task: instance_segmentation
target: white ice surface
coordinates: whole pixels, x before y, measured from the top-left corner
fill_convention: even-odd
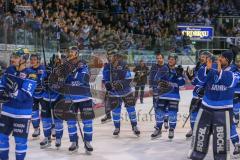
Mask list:
[[[139,113],[139,120],[138,124],[141,131],[141,136],[137,137],[133,135],[129,121],[130,120],[126,121],[125,116],[126,111],[123,106],[122,112],[124,120],[122,121],[121,128],[121,132],[119,137],[115,138],[111,135],[114,128],[112,122],[105,124],[100,124],[100,118],[94,120],[94,133],[93,140],[92,144],[94,148],[94,152],[90,155],[86,155],[84,150],[82,141],[80,141],[80,146],[78,152],[72,154],[68,152],[68,148],[70,144],[68,137],[67,128],[65,123],[64,132],[64,136],[62,140],[62,147],[56,151],[54,139],[51,147],[47,149],[40,149],[39,143],[40,139],[34,141],[31,137],[33,130],[30,130],[29,139],[29,147],[26,159],[29,160],[186,160],[188,152],[190,148],[191,140],[186,140],[185,135],[189,129],[189,121],[184,129],[182,128],[183,116],[180,116],[177,127],[175,131],[175,138],[170,142],[167,137],[168,133],[163,131],[163,136],[156,140],[151,140],[150,136],[154,129],[154,118],[152,115],[152,121],[148,113],[152,105],[152,98],[144,98],[144,104],[137,103],[137,113]],[[192,95],[191,96],[191,91],[185,91],[181,93],[182,99],[180,103],[180,109],[179,113],[186,116],[188,113],[188,109]],[[10,158],[11,160],[15,159],[15,155],[14,151],[15,145],[12,137],[11,136],[10,149]],[[213,158],[212,153],[211,148],[205,160],[212,160]],[[44,135],[41,134],[41,141]]]

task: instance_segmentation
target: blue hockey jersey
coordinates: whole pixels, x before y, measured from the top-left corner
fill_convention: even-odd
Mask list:
[[[107,63],[104,65],[103,72],[103,82],[104,84],[109,83],[113,84],[114,83],[119,83],[123,86],[122,89],[114,89],[114,88],[110,91],[109,92],[110,95],[116,97],[121,97],[126,96],[131,93],[132,93],[132,89],[130,85],[130,84],[132,80],[132,76],[129,68],[128,67],[127,63],[126,63],[123,61],[119,61],[117,65],[114,68],[113,65],[111,63]]]
[[[238,79],[240,79],[240,67],[239,69],[236,65],[232,65],[233,67],[232,66],[233,69],[232,70],[237,78]],[[236,94],[240,94],[240,82],[239,80],[235,88],[235,92]]]
[[[4,115],[15,118],[31,118],[33,102],[33,93],[36,87],[36,79],[37,77],[33,70],[29,68],[27,68],[21,71],[17,71],[15,67],[13,66],[9,66],[11,67],[8,67],[1,80],[0,89],[4,90],[6,83],[6,79],[7,77],[14,81],[18,84],[18,89],[16,93],[16,95],[11,96],[10,101],[7,102],[3,104],[2,111],[1,115]]]
[[[43,100],[45,101],[52,102],[56,101],[59,97],[60,95],[56,92],[52,91],[48,85],[49,84],[44,83],[43,86],[44,84],[44,90],[41,96],[42,96]],[[45,73],[46,73],[45,78],[45,82],[47,81],[51,73],[51,68],[48,68]]]
[[[175,69],[170,69],[167,64],[162,65],[156,64],[155,64],[151,67],[149,80],[150,88],[151,86],[153,88],[153,92],[154,94],[159,96],[159,99],[174,100],[178,101],[180,100],[179,87],[179,86],[183,86],[185,83],[183,76],[178,76]],[[159,80],[163,80],[169,82],[172,87],[172,88],[169,92],[159,95],[157,94],[159,93],[158,82]]]
[[[161,95],[160,95],[159,99],[175,100],[178,101],[180,100],[179,87],[185,85],[185,80],[182,75],[180,76],[178,76],[175,69],[170,69],[169,78],[168,82],[171,84],[172,88],[173,89],[168,92]]]
[[[86,101],[90,99],[91,99],[92,95],[91,94],[89,80],[90,82],[90,75],[88,66],[84,63],[82,63],[80,62],[81,65],[78,67],[76,71],[68,76],[66,80],[66,84],[69,85],[79,87],[80,89],[82,88],[85,92],[85,94],[83,95],[73,95],[66,93],[65,93],[64,97],[66,100],[70,100],[74,102],[79,102]]]
[[[204,78],[198,77],[202,75],[200,74],[198,74],[198,73],[201,68],[205,68],[207,66],[205,64],[201,64],[198,70],[195,69],[194,72],[194,78],[191,83],[193,85],[196,87],[197,86],[198,88],[198,84],[201,83],[201,80],[199,80]],[[195,88],[193,91],[193,98],[197,98],[195,99],[202,98],[198,96],[198,93],[197,95]]]
[[[170,70],[167,64],[161,65],[157,64],[153,64],[150,70],[149,79],[149,83],[150,87],[154,89],[157,88],[158,84],[159,79],[160,80],[164,80],[168,81],[169,80],[169,76]]]
[[[238,80],[235,75],[231,70],[231,66],[228,67],[221,70],[220,73],[217,70],[217,66],[216,64],[212,66],[214,67],[208,71],[206,67],[202,67],[199,71],[198,73],[200,80],[200,81],[199,85],[205,88],[205,93],[202,102],[203,105],[210,108],[217,109],[232,108],[233,106],[233,101],[236,84],[238,83]]]
[[[47,74],[46,75],[46,70],[44,65],[41,65],[36,68],[31,67],[33,68],[31,68],[35,73],[37,76],[37,87],[43,87],[44,83],[43,85],[44,78],[46,78]],[[36,90],[33,95],[33,97],[37,99],[41,99],[42,97],[43,91],[37,92]]]

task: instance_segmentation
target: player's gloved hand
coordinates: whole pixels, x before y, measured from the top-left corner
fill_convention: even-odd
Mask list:
[[[238,126],[239,122],[239,115],[235,115],[234,114],[233,119],[234,124]]]
[[[192,73],[189,68],[190,67],[187,67],[186,74],[189,80],[192,80],[194,77],[193,71]]]
[[[41,85],[37,85],[36,89],[35,90],[36,93],[39,93],[43,91],[44,87]]]
[[[0,90],[0,103],[4,103],[8,101],[10,97],[9,96],[6,92],[5,90]]]
[[[17,82],[12,81],[8,76],[6,79],[6,83],[5,88],[6,92],[12,94],[16,94],[18,90],[18,86]]]
[[[205,92],[203,87],[199,87],[197,85],[194,89],[194,91],[201,99],[204,95],[204,91]]]
[[[107,91],[111,91],[112,90],[112,86],[110,82],[106,82],[108,83],[105,83],[105,87]]]
[[[199,70],[201,66],[201,62],[197,62],[195,69],[195,71],[198,71]]]
[[[159,80],[158,83],[158,88],[161,89],[168,88],[169,86],[169,82],[163,80]]]
[[[48,89],[49,83],[48,77],[47,79],[46,77],[43,81],[43,85],[45,89]]]
[[[183,68],[181,65],[178,65],[178,67],[176,69],[177,76],[182,76],[183,74],[184,69]]]
[[[114,82],[113,84],[113,88],[117,90],[119,90],[123,89],[123,85],[119,82]]]
[[[234,99],[237,99],[235,100],[240,99],[240,94],[239,93],[235,93],[234,95]]]

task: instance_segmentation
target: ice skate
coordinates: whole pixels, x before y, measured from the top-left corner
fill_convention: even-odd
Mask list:
[[[101,119],[101,123],[103,124],[111,121],[111,115],[107,114],[104,118]]]
[[[153,134],[151,134],[152,141],[154,139],[156,139],[162,136],[162,132],[161,129],[160,129],[157,127],[155,127],[155,132],[154,130]]]
[[[169,131],[168,137],[171,141],[174,137],[174,129],[170,128]]]
[[[140,136],[140,132],[137,126],[133,126],[132,129],[134,134],[139,137]]]
[[[43,139],[44,140],[40,142],[40,148],[43,149],[47,148],[51,146],[51,138],[50,137],[46,137]]]
[[[57,147],[57,151],[61,146],[61,139],[56,139],[55,144],[56,149]]]
[[[118,135],[119,137],[120,129],[121,128],[115,128],[114,133],[113,131],[113,135],[117,137]]]
[[[193,131],[192,133],[192,129],[190,130],[189,130],[185,136],[187,139],[191,137],[192,137]]]
[[[69,151],[73,153],[73,152],[77,152],[78,148],[79,148],[78,143],[79,142],[72,142],[71,146],[69,147]]]
[[[87,154],[91,154],[92,150],[93,152],[93,147],[91,145],[89,141],[86,141],[84,147]]]
[[[38,139],[40,135],[40,128],[35,128],[33,134],[32,135],[33,139]]]

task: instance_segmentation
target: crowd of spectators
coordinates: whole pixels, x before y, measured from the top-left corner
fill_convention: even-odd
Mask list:
[[[13,30],[16,27],[21,41],[23,39],[29,41],[35,36],[31,33],[34,31],[39,32],[45,30],[49,39],[57,39],[61,44],[71,42],[79,44],[83,48],[86,46],[96,47],[101,46],[106,40],[115,41],[127,40],[132,43],[135,48],[158,48],[166,44],[165,39],[170,39],[174,44],[179,45],[179,36],[183,43],[188,43],[185,36],[177,31],[176,25],[180,23],[188,23],[206,25],[212,25],[219,29],[219,33],[227,35],[231,35],[239,34],[240,30],[240,23],[233,27],[228,27],[218,24],[217,17],[225,15],[239,15],[238,11],[234,4],[234,0],[146,0],[60,0],[10,0],[6,1],[0,0],[0,15],[6,14],[1,17],[0,24],[7,22],[9,31],[7,31],[9,37],[15,37]],[[31,31],[28,36],[31,38],[26,38],[26,34],[25,30]],[[24,31],[25,37],[20,37]],[[8,1],[8,4],[3,3]]]

